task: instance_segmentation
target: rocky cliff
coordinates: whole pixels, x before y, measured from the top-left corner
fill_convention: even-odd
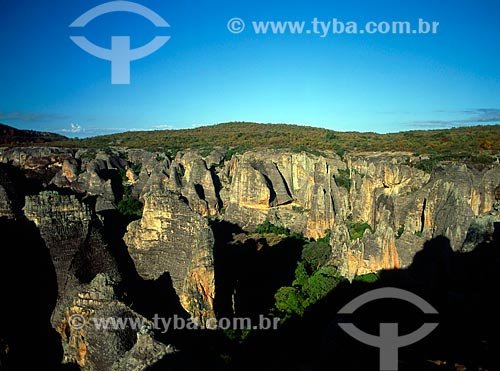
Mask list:
[[[210,154],[187,150],[170,157],[164,153],[122,149],[105,151],[46,148],[0,148],[0,217],[14,222],[27,219],[35,226],[51,258],[56,276],[58,297],[51,318],[52,327],[61,335],[65,360],[87,370],[145,368],[172,352],[149,332],[129,331],[100,335],[89,327],[75,329],[69,324],[73,315],[82,315],[87,324],[94,316],[132,317],[147,321],[158,307],[134,311],[125,294],[129,291],[136,294],[143,287],[155,288],[148,293],[156,297],[172,288],[183,310],[202,324],[216,314],[217,293],[216,289],[218,256],[215,247],[225,244],[230,254],[232,234],[252,231],[265,220],[314,240],[328,236],[331,249],[330,260],[349,279],[364,273],[409,266],[426,241],[439,236],[447,237],[454,251],[469,251],[493,234],[494,224],[500,220],[498,214],[500,195],[500,164],[480,165],[444,161],[429,169],[421,165],[425,158],[406,153],[357,153],[340,158],[336,153],[315,153],[280,150],[247,151],[230,157],[223,149],[215,149]],[[127,214],[130,200],[141,201],[144,209]],[[219,226],[217,239],[212,230],[215,221]],[[143,216],[134,221],[127,218],[138,213]],[[103,346],[110,347],[112,353],[104,354]]]
[[[351,155],[343,159],[333,153],[315,155],[305,152],[295,153],[284,150],[248,151],[235,156],[230,161],[224,159],[225,150],[217,149],[204,156],[195,151],[181,151],[172,160],[164,154],[137,150],[118,151],[113,154],[98,151],[42,148],[32,149],[4,149],[0,154],[0,161],[21,168],[31,177],[47,178],[45,184],[52,184],[95,199],[94,208],[97,213],[114,209],[125,191],[148,204],[146,218],[150,218],[152,200],[145,197],[150,191],[173,192],[180,195],[194,213],[228,221],[250,231],[265,220],[316,239],[332,233],[332,255],[340,262],[343,274],[351,278],[355,275],[383,268],[407,266],[426,240],[441,235],[448,237],[454,250],[461,248],[470,225],[474,218],[491,210],[496,200],[500,198],[500,168],[498,164],[476,167],[454,162],[443,162],[431,171],[423,171],[419,165],[424,159],[408,153],[370,153]],[[6,215],[12,215],[12,188],[3,176],[0,185],[0,211]],[[353,239],[352,229],[365,223],[369,226],[363,235]]]
[[[331,232],[332,259],[339,262],[342,273],[349,278],[376,270],[405,267],[411,263],[413,257],[427,239],[442,235],[450,239],[452,247],[456,250],[461,249],[472,221],[478,216],[491,210],[498,197],[496,191],[500,184],[500,168],[497,164],[480,168],[454,163],[442,163],[430,173],[417,168],[420,158],[405,153],[387,154],[368,153],[348,157],[343,161],[335,155],[327,156],[315,156],[307,153],[293,154],[282,151],[247,152],[237,158],[232,174],[232,183],[226,186],[229,197],[224,218],[250,230],[265,220],[281,225],[315,239]],[[361,236],[355,237],[353,231],[364,223],[369,226]]]
[[[207,319],[215,317],[213,305],[215,294],[215,285],[213,251],[214,240],[213,233],[206,220],[194,211],[176,195],[168,191],[157,191],[143,196],[145,202],[142,219],[131,223],[124,238],[138,273],[145,279],[155,280],[161,277],[164,273],[168,273],[182,305],[187,312],[200,324],[204,324]]]

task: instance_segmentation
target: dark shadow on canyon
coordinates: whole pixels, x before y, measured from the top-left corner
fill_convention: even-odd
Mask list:
[[[300,258],[304,241],[290,237],[283,238],[272,245],[264,238],[245,238],[245,232],[237,225],[224,221],[213,221],[211,225],[215,238],[214,254],[216,285],[216,296],[215,309],[218,317],[246,317],[255,319],[261,314],[269,311],[274,304],[274,295],[279,288],[287,284],[293,280],[296,265]]]
[[[363,293],[380,287],[395,287],[407,290],[418,295],[429,303],[438,311],[438,315],[424,314],[412,304],[397,299],[382,299],[367,303],[347,319],[365,332],[378,336],[380,323],[398,323],[400,335],[411,333],[425,322],[439,322],[438,328],[417,343],[399,349],[399,371],[456,370],[454,364],[465,366],[467,370],[499,370],[497,352],[500,347],[497,331],[500,323],[495,301],[498,290],[498,275],[500,271],[500,223],[496,223],[493,241],[482,243],[474,250],[466,253],[452,251],[448,238],[438,237],[426,242],[423,249],[416,254],[412,263],[407,269],[389,270],[380,272],[380,279],[375,283],[354,282],[341,284],[323,300],[308,309],[303,317],[289,319],[276,331],[252,331],[242,344],[234,350],[228,370],[322,370],[329,369],[346,371],[353,370],[379,370],[379,349],[359,342],[345,333],[337,324],[346,320],[336,314],[346,304]]]
[[[110,210],[100,213],[103,219],[103,235],[106,242],[118,265],[123,280],[119,288],[121,290],[120,295],[126,303],[139,313],[150,319],[156,316],[163,318],[168,318],[175,315],[185,318],[189,318],[188,314],[182,307],[173,287],[171,278],[169,274],[165,273],[156,280],[145,280],[138,273],[132,259],[129,254],[126,245],[122,239],[127,230],[127,226],[134,218],[120,214],[117,210]],[[158,332],[158,338],[167,343],[176,341],[165,334]]]
[[[177,355],[168,355],[154,366],[152,370],[284,370],[357,370],[370,371],[379,369],[379,349],[360,343],[345,333],[338,325],[340,308],[363,293],[379,287],[397,287],[416,293],[438,310],[438,316],[424,315],[411,304],[396,300],[386,299],[367,304],[348,319],[365,332],[378,335],[380,322],[398,322],[400,335],[410,333],[425,322],[439,321],[437,329],[421,341],[399,350],[399,371],[456,370],[454,364],[464,365],[469,370],[500,370],[496,353],[500,346],[496,330],[500,325],[495,302],[500,271],[500,225],[496,223],[493,240],[481,243],[473,251],[465,253],[453,251],[447,238],[439,237],[426,242],[407,269],[381,271],[379,280],[373,283],[355,282],[341,284],[323,300],[308,308],[303,317],[290,318],[276,330],[252,330],[243,340],[225,331],[197,330],[155,331],[155,339],[180,349]],[[22,217],[15,221],[0,217],[0,276],[2,301],[0,323],[0,370],[20,370],[35,369],[66,370],[79,369],[73,365],[61,365],[62,351],[60,337],[50,325],[50,317],[57,299],[57,279],[48,250],[35,225]],[[291,284],[304,241],[293,238],[278,239],[274,245],[266,238],[247,238],[240,226],[224,221],[210,221],[215,237],[214,255],[216,287],[215,310],[219,318],[246,317],[257,320],[260,314],[269,317],[274,303],[274,295],[279,288]],[[137,272],[123,240],[130,219],[115,211],[99,212],[102,224],[95,222],[94,229],[102,234],[107,250],[114,260],[122,280],[118,287],[119,297],[135,311],[149,318],[189,317],[180,304],[167,272],[155,281],[144,280]],[[108,269],[92,263],[99,250],[86,247],[77,274],[82,281],[89,282],[99,271]],[[6,164],[2,168],[21,185],[15,207],[19,210],[24,201],[21,195],[37,192],[39,185],[29,181]]]
[[[0,221],[0,293],[1,297],[0,320],[0,370],[17,370],[44,369],[59,370],[62,354],[62,348],[59,336],[50,324],[50,317],[55,305],[57,297],[57,283],[55,271],[48,250],[37,229],[34,225],[23,218],[16,221],[2,217]]]

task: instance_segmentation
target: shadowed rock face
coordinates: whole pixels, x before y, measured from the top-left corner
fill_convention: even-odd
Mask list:
[[[168,291],[185,310],[202,324],[214,315],[215,284],[214,237],[208,220],[215,217],[222,226],[231,225],[240,232],[251,231],[265,220],[317,240],[330,232],[331,260],[345,277],[386,269],[408,267],[427,240],[441,236],[448,239],[451,250],[470,251],[479,243],[489,240],[500,218],[500,165],[494,164],[478,169],[458,163],[442,163],[429,174],[415,167],[419,159],[407,153],[358,154],[341,159],[332,153],[321,156],[275,150],[249,151],[235,156],[229,161],[224,161],[224,151],[216,150],[204,157],[195,151],[181,151],[171,160],[163,154],[137,150],[108,153],[98,151],[45,148],[0,149],[0,217],[11,223],[25,223],[35,231],[52,263],[57,283],[57,301],[51,309],[51,318],[44,318],[61,335],[64,360],[86,370],[145,369],[161,358],[168,358],[171,349],[155,340],[153,334],[128,331],[102,334],[88,327],[82,331],[69,326],[71,315],[124,317],[129,316],[143,320],[157,310],[156,303],[146,310],[137,303],[131,310],[131,300]],[[125,224],[115,223],[119,231],[110,232],[107,220],[120,216],[116,208],[120,200],[133,197],[145,203],[142,218],[129,224],[125,235]],[[228,242],[234,237],[221,227],[219,237],[225,233]],[[249,293],[253,280],[233,284],[246,286]],[[136,294],[146,286],[151,290],[142,296]],[[174,313],[181,308],[162,308],[166,312]],[[130,297],[123,294],[132,287]],[[174,305],[165,299],[164,306]]]
[[[15,194],[16,194],[14,182],[10,178],[6,171],[0,166],[0,217],[15,218],[16,214],[15,205]]]
[[[338,168],[345,169],[345,164],[335,157],[329,158],[318,157],[304,153],[291,154],[283,151],[265,151],[261,152],[248,152],[239,157],[233,171],[232,181],[229,187],[229,197],[224,218],[245,228],[251,230],[264,221],[269,220],[276,224],[283,225],[294,231],[301,232],[307,237],[319,238],[325,235],[325,230],[331,229],[337,219],[346,216],[347,208],[347,197],[345,189],[339,189],[336,185],[333,177]]]
[[[64,362],[78,364],[82,370],[142,370],[158,361],[174,350],[153,339],[152,335],[144,333],[145,329],[153,327],[153,323],[122,302],[116,292],[116,283],[107,274],[99,274],[88,284],[80,285],[67,299],[63,317],[55,328],[60,333],[64,351]],[[128,324],[123,327],[113,328],[112,325],[120,322]],[[100,321],[100,325],[96,325],[96,321]]]
[[[98,213],[113,209],[128,187],[132,196],[144,201],[149,192],[172,192],[180,194],[193,211],[200,215],[221,218],[250,231],[265,220],[303,234],[309,238],[319,239],[328,231],[336,237],[331,239],[333,260],[339,262],[342,273],[348,277],[384,268],[406,267],[425,240],[441,235],[450,239],[452,248],[458,251],[464,242],[470,225],[477,216],[489,212],[500,193],[500,166],[493,164],[478,170],[459,163],[443,163],[428,174],[415,166],[421,159],[406,153],[370,153],[347,156],[342,160],[333,153],[318,156],[307,153],[291,153],[284,150],[247,151],[225,162],[223,150],[216,150],[204,157],[195,151],[181,151],[171,160],[161,153],[152,153],[142,150],[125,150],[121,153],[111,153],[42,148],[21,148],[0,151],[0,161],[12,164],[53,184],[95,198],[94,210]],[[13,216],[10,183],[4,179],[0,184],[0,213]],[[366,223],[372,227],[355,240],[351,240],[352,225]],[[174,282],[185,279],[173,277]],[[51,169],[43,176],[44,168]]]
[[[39,195],[26,197],[24,211],[27,219],[33,222],[37,226],[44,241],[51,255],[52,259],[57,275],[58,290],[61,297],[64,293],[71,266],[74,258],[84,243],[89,232],[91,217],[90,210],[86,205],[82,205],[74,196],[62,196],[55,192],[44,192]]]
[[[152,326],[151,322],[125,304],[117,289],[123,279],[119,263],[105,242],[102,233],[102,225],[95,218],[89,206],[81,202],[73,195],[61,195],[51,190],[35,196],[27,196],[24,209],[25,216],[36,225],[52,259],[57,278],[57,301],[51,317],[52,326],[60,334],[63,347],[63,362],[76,364],[83,370],[108,370],[116,363],[124,366],[120,369],[134,369],[131,365],[143,369],[159,360],[168,353],[166,346],[151,338],[149,340],[136,335],[142,328],[140,324]],[[114,321],[119,320],[131,321],[139,325],[135,327],[129,325],[116,329],[96,326],[93,321],[110,319]],[[141,357],[136,352],[144,352],[152,357]],[[130,353],[133,348],[137,350]]]
[[[213,251],[214,239],[213,234],[206,220],[198,214],[194,212],[176,195],[168,191],[148,193],[144,195],[144,209],[142,219],[131,223],[124,238],[138,273],[145,279],[155,280],[168,271],[175,289],[185,310],[203,324],[207,318],[214,317],[213,308],[213,302],[215,295],[215,284],[213,264]]]
[[[461,164],[445,163],[435,169],[431,174],[425,173],[413,167],[411,162],[417,159],[400,155],[373,154],[348,158],[348,165],[353,170],[351,174],[352,184],[349,196],[351,207],[352,220],[365,221],[376,231],[372,234],[368,230],[359,241],[349,241],[345,229],[341,237],[332,239],[332,251],[344,262],[341,267],[342,273],[351,279],[356,274],[361,274],[383,268],[389,269],[408,266],[425,241],[442,235],[449,239],[454,250],[460,250],[465,241],[470,226],[477,217],[492,210],[495,200],[495,189],[500,183],[500,166],[494,165],[480,171]]]
[[[413,165],[420,160],[408,154],[366,154],[347,157],[344,162],[334,155],[321,157],[303,153],[291,154],[284,151],[264,151],[260,152],[247,152],[237,157],[232,173],[232,183],[227,186],[229,195],[224,218],[249,230],[266,220],[316,239],[325,235],[325,231],[331,232],[332,260],[339,264],[342,274],[349,278],[378,270],[404,267],[408,265],[425,240],[442,235],[450,239],[452,248],[458,251],[464,242],[470,225],[477,216],[491,210],[496,198],[495,193],[500,183],[500,167],[496,164],[481,170],[470,168],[463,164],[443,163],[430,174],[418,169]],[[364,222],[371,226],[364,234],[351,241],[350,229]]]

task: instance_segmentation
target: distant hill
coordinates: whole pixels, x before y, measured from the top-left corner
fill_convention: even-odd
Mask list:
[[[58,134],[46,132],[41,132],[30,130],[20,130],[0,123],[0,145],[20,145],[40,143],[46,143],[50,142],[67,140],[68,138],[64,136]]]
[[[153,131],[139,131],[100,136],[77,140],[69,140],[56,143],[55,145],[69,147],[99,148],[103,149],[111,147],[141,148],[149,150],[163,152],[170,155],[187,148],[196,149],[206,155],[215,147],[221,147],[234,153],[250,149],[267,148],[281,148],[295,151],[306,151],[317,154],[323,151],[333,151],[341,156],[345,153],[374,152],[410,152],[415,154],[428,155],[439,160],[470,160],[489,163],[500,156],[500,125],[491,125],[455,128],[439,130],[423,130],[384,134],[369,132],[343,132],[314,127],[282,124],[265,124],[245,122],[232,122],[189,129]]]

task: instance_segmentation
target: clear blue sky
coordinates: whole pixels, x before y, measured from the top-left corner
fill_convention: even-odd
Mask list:
[[[340,130],[390,132],[415,129],[440,128],[464,125],[500,123],[500,2],[496,0],[400,0],[304,1],[242,0],[234,1],[140,0],[136,2],[153,10],[170,24],[170,28],[157,28],[142,16],[124,12],[109,13],[96,18],[83,29],[69,28],[70,24],[84,12],[107,1],[85,0],[0,0],[0,122],[19,128],[58,132],[68,136],[89,136],[131,130],[148,130],[162,128],[187,128],[230,121],[248,121],[308,125]],[[313,33],[277,35],[257,35],[253,30],[251,21],[305,21],[309,30],[314,17],[326,22],[336,18],[342,22],[356,21],[361,29],[367,21],[408,21],[417,27],[419,18],[440,23],[437,34],[382,35],[356,34],[329,35],[323,38]],[[130,36],[133,48],[140,47],[159,35],[172,37],[159,51],[145,58],[131,63],[131,85],[111,85],[111,63],[91,56],[73,43],[69,36],[82,36],[105,49],[111,47],[111,36]],[[238,35],[227,30],[228,19],[239,17],[246,22],[246,29]]]

